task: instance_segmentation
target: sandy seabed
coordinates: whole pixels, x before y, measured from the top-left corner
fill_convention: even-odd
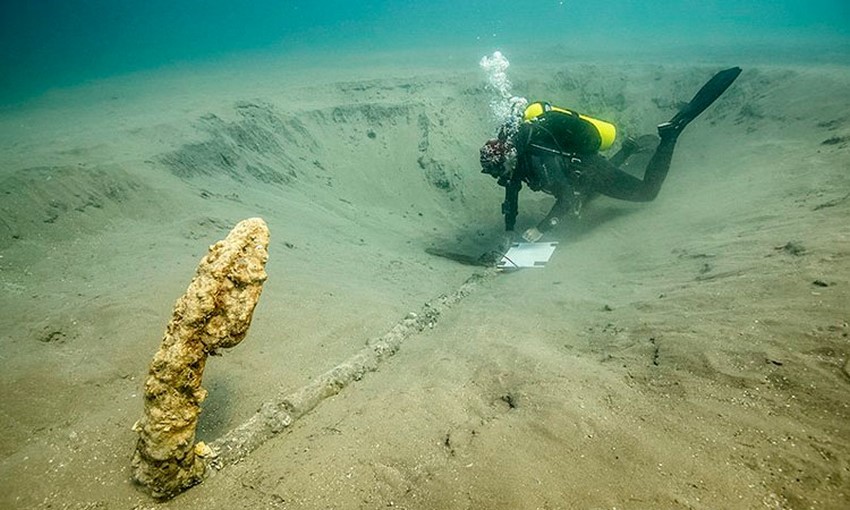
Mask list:
[[[0,117],[0,508],[96,509],[289,508],[531,509],[544,508],[848,508],[850,501],[850,73],[845,66],[747,65],[733,88],[682,134],[662,196],[651,204],[629,204],[601,198],[588,205],[582,217],[548,236],[561,243],[547,267],[482,278],[472,292],[365,377],[328,399],[244,459],[169,502],[157,504],[132,484],[129,467],[136,436],[130,429],[142,412],[141,385],[176,298],[182,294],[206,249],[241,219],[261,215],[272,230],[267,283],[246,341],[208,364],[204,385],[208,391],[197,439],[211,441],[249,419],[264,402],[298,389],[348,359],[424,303],[457,290],[472,274],[488,272],[425,253],[428,247],[473,254],[491,249],[501,233],[501,190],[477,169],[478,146],[495,131],[487,107],[492,95],[472,57],[465,68],[386,66],[312,69],[294,64],[179,68],[96,82],[70,90],[58,90]],[[596,64],[525,63],[511,67],[515,91],[612,120],[624,135],[652,132],[715,71],[740,62]],[[519,228],[534,225],[552,202],[525,189],[520,198]]]

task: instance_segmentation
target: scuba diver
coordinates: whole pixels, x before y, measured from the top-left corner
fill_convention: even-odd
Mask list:
[[[598,194],[633,202],[647,202],[655,199],[668,173],[676,141],[684,128],[707,108],[731,85],[741,72],[739,66],[717,72],[672,119],[657,126],[660,143],[654,135],[626,140],[619,151],[609,159],[598,153],[612,146],[616,133],[615,126],[568,109],[556,107],[544,102],[535,102],[525,108],[521,118],[516,117],[501,127],[497,138],[488,140],[480,151],[481,172],[493,176],[506,190],[502,210],[505,222],[506,238],[503,243],[504,252],[514,240],[514,229],[518,212],[518,196],[524,182],[532,191],[541,191],[554,196],[556,201],[547,215],[535,226],[524,231],[522,238],[528,242],[537,242],[544,233],[559,223],[569,214],[578,215],[584,201]],[[657,142],[657,146],[645,170],[642,180],[618,168],[632,155],[648,149]]]

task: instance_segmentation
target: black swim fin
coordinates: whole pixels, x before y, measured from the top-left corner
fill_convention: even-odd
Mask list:
[[[712,77],[696,94],[690,102],[686,105],[669,121],[658,126],[659,135],[663,138],[677,135],[693,120],[712,104],[715,100],[721,96],[742,72],[741,67],[734,67],[719,72]]]

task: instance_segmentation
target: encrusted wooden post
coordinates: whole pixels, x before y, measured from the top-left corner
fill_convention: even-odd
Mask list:
[[[144,390],[144,415],[132,428],[140,435],[132,462],[134,480],[147,487],[155,498],[169,498],[202,480],[207,467],[204,458],[210,451],[201,444],[195,445],[195,432],[201,404],[207,394],[201,385],[204,367],[208,356],[220,348],[229,348],[239,344],[248,331],[254,310],[266,279],[265,264],[268,258],[269,231],[265,223],[260,217],[241,221],[225,239],[214,244],[199,265],[195,275],[186,292],[176,303],[159,350],[153,358]]]

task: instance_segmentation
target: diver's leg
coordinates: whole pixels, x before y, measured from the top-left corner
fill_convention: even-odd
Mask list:
[[[593,190],[608,196],[619,199],[642,202],[655,200],[668,173],[677,138],[685,127],[722,95],[741,73],[741,68],[735,67],[718,72],[699,90],[692,100],[669,121],[659,125],[658,130],[661,140],[646,168],[642,181],[619,169],[614,163],[625,161],[629,155],[628,146],[609,161],[598,155],[589,157],[587,161],[588,167],[587,178]]]
[[[663,136],[654,154],[647,165],[643,180],[637,178],[615,167],[611,162],[600,156],[592,157],[586,161],[587,167],[585,174],[592,190],[613,198],[637,202],[651,201],[656,198],[668,173],[677,137],[673,136]]]
[[[620,168],[627,162],[632,155],[640,153],[653,151],[658,145],[659,137],[652,134],[645,134],[635,138],[630,136],[624,141],[620,150],[609,158],[609,162],[615,167]]]
[[[651,201],[656,198],[665,180],[669,170],[677,138],[676,136],[662,136],[661,140],[655,152],[647,165],[643,180],[643,186],[638,201]]]
[[[658,125],[659,134],[669,136],[676,136],[693,120],[698,116],[723,94],[741,73],[741,68],[734,67],[716,73],[674,117],[669,121]]]
[[[632,155],[640,149],[638,142],[633,137],[627,137],[623,143],[619,151],[609,158],[609,162],[616,167],[621,167],[628,159]]]

